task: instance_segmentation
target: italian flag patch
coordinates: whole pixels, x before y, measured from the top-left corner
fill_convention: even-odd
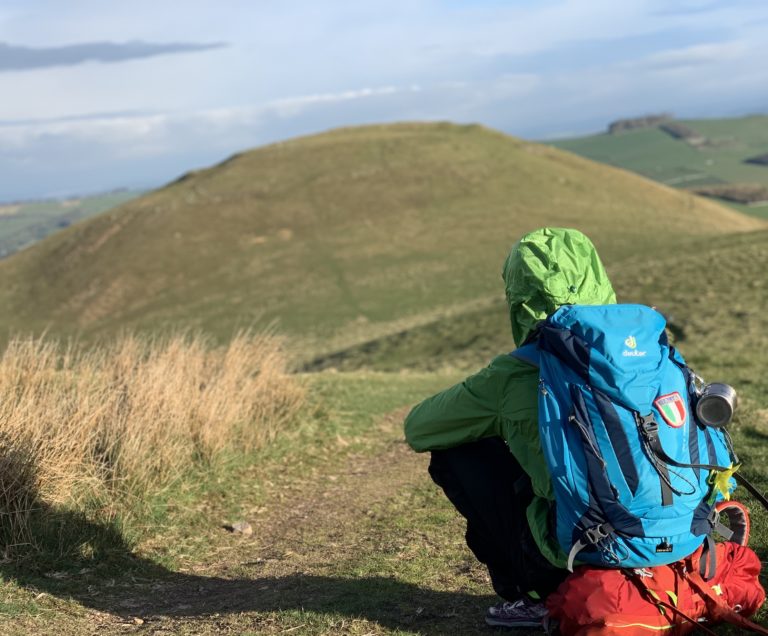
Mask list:
[[[653,402],[667,424],[674,428],[680,428],[685,422],[687,417],[686,412],[685,402],[678,392],[673,393],[661,396]]]

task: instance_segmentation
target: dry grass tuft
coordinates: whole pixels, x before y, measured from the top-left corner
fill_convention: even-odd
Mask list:
[[[271,335],[242,334],[222,349],[211,349],[201,337],[178,336],[162,340],[149,340],[128,336],[100,348],[65,347],[42,339],[15,339],[0,358],[0,538],[7,546],[33,543],[28,522],[33,509],[58,506],[82,511],[100,501],[115,516],[114,503],[155,493],[195,465],[210,465],[227,449],[245,452],[261,447],[273,437],[282,422],[296,413],[305,392],[286,371],[286,361],[278,341]]]

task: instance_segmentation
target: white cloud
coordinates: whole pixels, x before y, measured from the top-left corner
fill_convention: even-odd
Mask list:
[[[743,60],[745,55],[749,53],[748,47],[744,42],[731,41],[719,43],[704,44],[662,51],[653,54],[633,65],[652,69],[670,70],[685,67],[707,65],[720,65],[737,60]]]
[[[6,148],[22,148],[32,143],[38,143],[47,139],[69,137],[82,142],[115,145],[118,153],[142,154],[130,148],[152,138],[167,137],[174,128],[202,129],[207,134],[257,125],[265,116],[296,117],[307,109],[320,104],[332,104],[409,93],[418,93],[423,89],[417,85],[403,87],[394,86],[368,87],[334,93],[313,94],[279,99],[257,106],[216,108],[190,112],[86,117],[82,118],[47,121],[24,121],[19,123],[7,122],[0,126],[0,144]],[[153,154],[161,151],[161,145],[145,145],[141,148],[150,149]]]
[[[419,85],[415,84],[408,87],[389,86],[349,90],[336,93],[325,93],[278,99],[266,105],[264,110],[274,111],[284,117],[296,116],[307,107],[318,104],[339,102],[383,96],[406,92],[416,93],[422,90]]]
[[[766,24],[768,5],[761,2],[733,2],[638,0],[523,0],[513,3],[432,0],[312,1],[189,0],[181,13],[176,4],[145,0],[128,3],[76,0],[64,4],[46,0],[25,0],[9,10],[0,7],[0,39],[26,46],[51,47],[96,40],[170,42],[231,42],[229,49],[125,62],[118,65],[91,63],[73,67],[0,74],[0,173],[5,177],[0,199],[19,195],[56,168],[82,183],[100,174],[93,187],[139,172],[158,182],[185,165],[209,161],[258,143],[335,126],[402,119],[447,119],[485,123],[518,134],[543,135],[553,130],[584,130],[614,117],[649,110],[672,110],[679,113],[740,104],[768,103]],[[82,115],[111,112],[139,114],[86,117]],[[142,157],[157,160],[151,170],[139,162]]]

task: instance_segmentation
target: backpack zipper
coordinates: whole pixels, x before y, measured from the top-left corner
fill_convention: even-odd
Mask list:
[[[584,424],[573,414],[568,416],[568,421],[576,426],[579,430],[583,439],[589,444],[595,456],[600,462],[603,469],[607,468],[607,464],[598,448],[597,448]]]

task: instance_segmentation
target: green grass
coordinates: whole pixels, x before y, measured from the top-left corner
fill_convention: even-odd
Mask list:
[[[324,374],[305,377],[314,398],[291,428],[278,438],[273,445],[251,456],[233,456],[214,472],[191,475],[151,502],[143,502],[144,517],[133,515],[129,534],[112,537],[111,543],[78,558],[69,550],[64,558],[57,554],[42,554],[21,563],[0,563],[0,627],[19,627],[18,633],[46,633],[54,621],[62,634],[77,634],[93,625],[92,608],[124,616],[132,611],[120,604],[134,593],[142,598],[142,585],[150,586],[148,599],[157,585],[187,584],[184,572],[190,572],[226,547],[224,568],[230,577],[253,577],[253,572],[238,564],[237,544],[223,535],[220,525],[224,520],[255,517],[266,506],[278,505],[284,493],[299,493],[320,478],[339,470],[351,460],[361,462],[382,452],[382,442],[400,437],[399,417],[383,427],[376,422],[395,407],[415,402],[459,378],[456,372],[440,374]],[[394,607],[411,601],[403,591],[418,591],[424,567],[435,567],[435,541],[450,533],[450,547],[439,558],[451,559],[463,550],[454,535],[461,524],[445,502],[439,501],[433,488],[417,487],[414,491],[394,492],[356,521],[353,533],[362,544],[375,542],[373,549],[340,552],[332,562],[313,568],[302,586],[312,586],[313,575],[328,597],[312,610],[267,611],[268,605],[280,606],[279,598],[265,599],[258,619],[266,625],[275,622],[278,631],[304,625],[307,633],[322,633],[343,623],[349,625],[371,612],[371,598],[377,594],[385,610],[381,620],[401,621]],[[406,548],[412,560],[405,580],[395,581],[400,557],[394,547]],[[85,524],[70,529],[81,531],[81,541],[92,541],[99,524]],[[308,545],[326,540],[324,535],[312,538],[324,528],[308,527],[302,537]],[[428,550],[417,545],[424,531],[437,534]],[[254,620],[232,615],[239,634]],[[182,625],[173,633],[201,633],[197,629],[208,629],[204,623],[196,628]],[[214,578],[191,579],[195,586],[217,584]],[[413,510],[420,516],[415,525],[408,517]],[[249,597],[258,581],[250,581],[247,588]],[[362,618],[356,621],[370,628],[370,622]],[[461,563],[467,563],[467,554],[459,554]],[[420,633],[396,629],[390,633]],[[339,604],[338,594],[350,597]],[[456,577],[442,583],[450,587]]]
[[[481,127],[444,124],[402,124],[339,130],[257,149],[195,174],[58,234],[0,264],[0,331],[47,330],[51,335],[109,336],[122,329],[153,331],[183,327],[202,330],[225,342],[237,328],[274,322],[306,352],[328,351],[413,327],[497,293],[501,257],[522,232],[544,225],[578,226],[591,236],[606,259],[617,260],[642,251],[656,254],[681,241],[759,227],[759,222],[711,203],[538,144],[527,143]],[[662,223],[667,232],[654,232]]]
[[[99,214],[139,196],[140,192],[130,191],[123,191],[74,199],[50,200],[35,202],[22,202],[15,204],[0,204],[0,258],[4,258],[41,240],[52,234],[77,222]]]
[[[44,633],[55,619],[61,634],[75,634],[93,626],[93,609],[111,616],[103,631],[123,629],[113,622],[160,611],[153,586],[169,586],[183,610],[167,619],[150,618],[175,633],[304,633],[395,634],[486,633],[481,621],[483,608],[493,601],[487,576],[463,545],[463,522],[426,476],[425,466],[416,467],[418,479],[393,488],[403,469],[386,459],[400,435],[401,414],[381,425],[381,415],[418,400],[460,379],[463,373],[512,347],[503,302],[496,295],[478,307],[346,353],[350,368],[377,367],[393,371],[306,374],[313,398],[301,416],[269,448],[249,458],[234,456],[217,471],[178,484],[150,506],[151,514],[112,545],[112,558],[40,564],[20,570],[3,565],[6,581],[0,588],[7,620],[23,633]],[[606,262],[621,300],[655,304],[668,315],[678,346],[701,375],[735,385],[744,399],[732,433],[746,473],[763,489],[768,489],[768,381],[763,370],[768,343],[768,296],[763,289],[768,258],[768,231],[703,240],[654,260],[637,257]],[[265,524],[253,550],[222,534],[220,524],[240,518],[253,518],[285,506],[310,505],[307,515],[285,526]],[[364,469],[358,502],[354,490],[340,491],[331,500],[305,493],[349,479],[350,466]],[[768,515],[753,504],[753,546],[765,560],[768,555]],[[205,595],[188,598],[190,587],[210,590]],[[53,567],[67,578],[48,578]],[[135,597],[136,609],[120,605]]]
[[[489,634],[481,619],[485,606],[495,602],[487,575],[463,544],[463,522],[438,489],[429,482],[423,463],[406,487],[393,487],[397,474],[387,475],[386,468],[403,469],[385,458],[400,434],[399,417],[382,427],[380,417],[396,406],[413,403],[460,378],[460,372],[436,373],[325,373],[306,377],[315,397],[295,429],[286,431],[271,448],[247,458],[234,458],[230,466],[170,494],[174,506],[165,506],[132,546],[124,546],[123,561],[82,560],[58,565],[56,572],[0,567],[0,626],[5,633],[43,634],[54,628],[62,636],[93,631],[109,634],[146,629],[177,634],[255,633],[431,635],[448,633]],[[768,434],[768,423],[754,418],[757,400],[743,410],[733,435],[749,473],[763,489],[768,487],[768,450],[755,440]],[[332,487],[348,468],[382,469],[360,478],[379,484],[355,500],[355,494],[340,492],[337,499],[304,497],[323,480]],[[298,515],[299,523],[283,527],[257,523],[259,516],[281,506],[285,496],[288,510],[310,504],[309,516]],[[222,533],[220,522],[244,517],[254,520],[259,533],[250,544]],[[753,545],[765,560],[768,543],[768,517],[753,505]]]
[[[744,163],[745,159],[768,152],[768,116],[756,115],[742,118],[679,121],[707,138],[708,142],[702,146],[694,148],[683,140],[675,139],[657,128],[646,128],[613,135],[607,133],[550,142],[555,147],[601,162],[638,173],[656,181],[675,187],[684,188],[717,183],[755,183],[768,185],[768,167]],[[743,206],[728,203],[733,208],[760,218],[768,218],[768,208]]]

